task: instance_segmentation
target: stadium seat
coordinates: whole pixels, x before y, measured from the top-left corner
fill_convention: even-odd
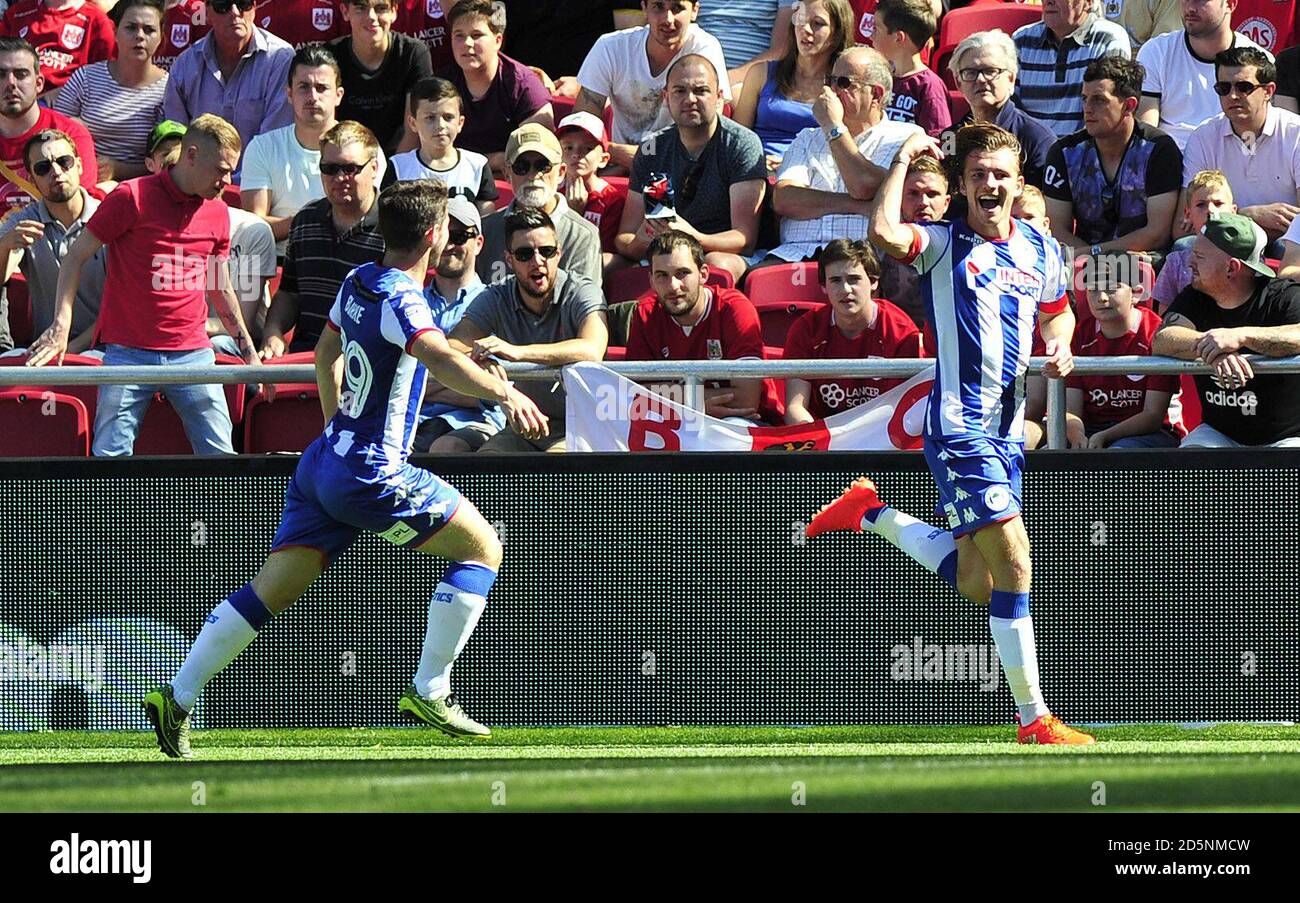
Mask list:
[[[628,193],[629,187],[629,176],[622,176],[611,175],[602,177],[605,181],[619,189],[624,196]]]
[[[93,428],[98,392],[98,385],[89,385],[49,387],[41,385],[39,379],[40,369],[31,370],[32,382],[23,386],[25,390],[34,390],[40,392],[50,391],[73,396],[79,399],[85,406],[91,429]],[[76,354],[66,354],[63,362],[63,366],[101,366],[100,359]],[[27,362],[28,354],[0,358],[0,366],[22,366]]]
[[[495,202],[497,211],[503,209],[509,205],[513,200],[514,196],[513,187],[509,181],[497,179],[495,183],[498,193],[498,197]]]
[[[274,276],[268,280],[267,287],[269,296],[273,299],[280,285],[283,274],[283,267],[278,265]]]
[[[963,94],[958,90],[950,88],[948,92],[950,116],[954,123],[960,122],[970,111],[970,107],[969,103]]]
[[[745,277],[744,292],[757,307],[760,303],[775,302],[810,301],[826,303],[827,297],[818,279],[818,265],[814,262],[799,262],[767,266],[751,270]]]
[[[222,194],[222,199],[227,205],[238,209],[242,209],[242,198],[239,186],[232,183],[225,187]]]
[[[612,304],[639,298],[650,290],[650,267],[637,265],[624,268],[609,275],[604,281],[604,289],[607,300]],[[708,285],[723,288],[734,288],[734,278],[729,271],[717,269],[710,271],[706,281]]]
[[[249,403],[244,420],[244,452],[249,455],[282,452],[301,452],[322,433],[324,425],[317,385],[311,383],[277,384],[275,401],[268,401],[264,392],[259,392]]]
[[[183,422],[163,393],[155,393],[149,408],[142,420],[132,454],[146,456],[193,455],[193,449],[185,432]],[[226,384],[224,388],[228,409],[235,435],[239,435],[238,429],[245,412],[245,386],[241,384]],[[245,364],[242,359],[220,354],[216,354],[216,365],[236,366]]]
[[[10,332],[16,347],[26,347],[33,339],[33,319],[30,299],[25,278],[20,271],[15,271],[9,282],[5,285]]]
[[[88,457],[90,450],[90,420],[85,405],[76,396],[55,392],[44,392],[35,388],[18,387],[0,390],[0,422],[5,426],[0,432],[0,458],[25,457]]]
[[[934,55],[931,69],[941,76],[948,88],[956,88],[956,84],[948,67],[952,52],[963,39],[976,32],[1000,28],[1010,35],[1020,27],[1042,20],[1042,6],[992,2],[978,4],[949,11],[941,19],[938,40],[938,49]]]
[[[755,304],[758,314],[762,331],[764,344],[769,348],[782,349],[791,325],[806,312],[823,307],[828,302],[824,301],[796,300],[794,301],[769,301]]]
[[[604,359],[606,362],[621,362],[626,360],[627,350],[626,346],[608,346]]]

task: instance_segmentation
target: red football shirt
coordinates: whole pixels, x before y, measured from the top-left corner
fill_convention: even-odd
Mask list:
[[[854,35],[855,43],[859,44],[872,45],[875,29],[875,16],[878,0],[849,0],[853,12],[856,25]],[[922,60],[926,65],[930,65],[931,50],[937,38],[937,34],[926,46],[920,49],[920,55]]]
[[[312,44],[318,44],[350,33],[350,25],[339,4],[330,0],[274,0],[274,2],[264,2],[257,7],[256,22],[261,27],[297,48]]]
[[[400,0],[398,15],[393,27],[394,31],[408,35],[424,42],[428,48],[432,59],[432,69],[436,73],[441,69],[454,63],[450,42],[450,30],[446,22],[445,7],[455,5],[441,0]]]
[[[216,285],[215,272],[209,273],[219,259],[228,258],[230,242],[229,213],[221,198],[210,200],[180,192],[169,171],[123,182],[105,199],[86,225],[89,231],[110,247],[96,341],[152,350],[185,351],[208,348],[206,285]]]
[[[0,30],[4,35],[23,38],[37,51],[41,73],[45,80],[46,90],[60,88],[75,70],[85,64],[111,59],[116,53],[114,26],[105,13],[90,0],[86,0],[78,6],[56,11],[50,10],[39,0],[21,0],[6,11]]]
[[[1084,393],[1083,418],[1086,430],[1090,435],[1143,411],[1146,391],[1161,391],[1176,394],[1179,390],[1179,378],[1174,375],[1115,375],[1069,375],[1066,380],[1068,388],[1079,389]],[[1142,317],[1137,329],[1115,339],[1106,338],[1096,320],[1080,324],[1072,339],[1072,352],[1077,357],[1096,356],[1151,355],[1152,340],[1161,323],[1161,317],[1149,309],[1136,308]],[[1171,413],[1166,417],[1164,428],[1181,436],[1187,434],[1181,423],[1171,405]]]
[[[153,59],[155,64],[169,71],[175,58],[207,34],[210,28],[206,18],[205,0],[182,0],[166,10],[163,20],[161,41]]]
[[[617,186],[607,181],[602,191],[589,193],[587,202],[583,211],[584,217],[596,225],[600,231],[602,252],[616,253],[615,242],[627,195],[626,188]]]
[[[641,297],[630,326],[626,360],[635,361],[678,360],[713,360],[764,359],[762,332],[757,312],[751,301],[737,289],[704,288],[710,297],[704,317],[688,330],[677,323],[661,306],[652,291]],[[772,379],[765,379],[758,414],[770,423],[779,424],[781,407]]]
[[[1243,34],[1274,55],[1296,43],[1296,24],[1297,6],[1296,0],[1239,0],[1232,16],[1232,26],[1235,31]]]
[[[73,139],[82,162],[82,186],[95,195],[94,185],[97,175],[97,161],[92,137],[86,127],[78,120],[41,105],[35,126],[22,134],[11,138],[0,137],[0,219],[25,206],[39,196],[23,161],[23,149],[27,141],[38,132],[45,129],[60,129]]]
[[[784,360],[862,359],[869,358],[923,358],[922,334],[907,314],[887,300],[876,299],[878,311],[874,323],[854,338],[847,337],[835,324],[834,308],[828,304],[804,314],[791,325],[784,348]],[[808,380],[812,389],[807,408],[814,418],[821,419],[870,401],[906,381],[899,378],[826,378]]]

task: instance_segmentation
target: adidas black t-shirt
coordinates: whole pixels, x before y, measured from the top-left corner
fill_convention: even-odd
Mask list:
[[[1267,445],[1285,438],[1300,436],[1300,374],[1256,374],[1243,388],[1223,389],[1215,382],[1213,376],[1197,374],[1195,380],[1202,404],[1204,422],[1235,441],[1248,445]],[[1217,328],[1274,327],[1300,323],[1300,282],[1282,278],[1268,279],[1261,278],[1256,281],[1257,291],[1244,305],[1233,309],[1223,309],[1209,296],[1188,286],[1175,299],[1169,311],[1187,317],[1199,332]]]

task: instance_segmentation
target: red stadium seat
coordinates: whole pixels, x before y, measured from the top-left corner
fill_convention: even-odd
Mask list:
[[[267,285],[269,296],[273,299],[280,285],[283,273],[283,267],[278,265],[274,276],[269,279]]]
[[[0,390],[0,421],[5,427],[0,433],[0,458],[25,457],[88,457],[90,450],[90,420],[85,406],[80,399],[71,395],[54,392],[45,392],[32,388],[18,387]]]
[[[32,369],[31,374],[32,382],[23,388],[40,392],[47,391],[69,395],[78,398],[85,406],[91,429],[93,428],[98,392],[98,385],[46,387],[41,385],[39,379],[40,369]],[[101,362],[96,358],[73,354],[66,354],[63,362],[63,366],[100,366]],[[0,358],[0,366],[22,366],[27,362],[28,354]]]
[[[514,196],[513,187],[509,181],[501,180],[495,180],[495,184],[499,195],[495,202],[497,211],[503,209],[509,205],[513,200]]]
[[[965,38],[977,32],[995,29],[1001,29],[1009,34],[1021,27],[1041,20],[1043,7],[1036,5],[1024,5],[1017,3],[980,3],[972,6],[951,10],[941,18],[937,49],[932,61],[932,69],[943,78],[948,87],[955,88],[956,83],[947,67],[954,49]]]
[[[279,452],[301,452],[323,432],[324,424],[317,386],[313,383],[277,384],[275,401],[268,401],[264,392],[259,392],[249,403],[244,420],[244,452],[248,454],[261,454]]]
[[[951,118],[954,123],[960,122],[970,111],[970,107],[969,103],[965,97],[959,90],[953,89],[949,89],[948,93],[950,114]]]
[[[646,266],[632,266],[614,272],[604,281],[604,289],[607,300],[611,303],[616,303],[637,299],[650,290],[650,268]],[[721,288],[734,288],[734,278],[729,271],[718,269],[709,272],[706,284]]]
[[[818,279],[818,265],[814,262],[798,262],[767,266],[751,270],[746,276],[744,284],[745,293],[757,305],[769,302],[813,301],[826,303],[827,297]]]
[[[239,186],[236,184],[229,184],[223,190],[222,199],[227,205],[238,209],[242,209],[242,198]]]
[[[605,181],[619,189],[624,196],[628,193],[629,187],[629,177],[625,176],[620,176],[611,175],[602,177]]]
[[[807,312],[823,307],[827,301],[796,300],[794,301],[771,301],[755,304],[759,317],[765,346],[782,349],[792,323]]]
[[[10,332],[16,347],[27,347],[33,339],[33,320],[30,299],[25,278],[20,271],[16,271],[6,285],[6,294]]]
[[[133,450],[134,455],[193,455],[193,449],[185,432],[181,418],[162,393],[155,393],[150,405],[141,423]],[[225,384],[224,389],[229,413],[236,436],[245,411],[245,386],[241,384]],[[244,360],[219,353],[215,358],[218,365],[244,365]]]
[[[626,346],[608,346],[604,359],[606,362],[620,362],[626,360],[627,350]]]

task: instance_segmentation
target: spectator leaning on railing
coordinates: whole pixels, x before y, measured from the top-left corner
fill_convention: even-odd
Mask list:
[[[1201,361],[1215,369],[1213,374],[1194,377],[1202,405],[1203,422],[1186,437],[1182,447],[1300,446],[1300,373],[1256,375],[1244,355],[1252,353],[1274,357],[1300,355],[1300,284],[1288,279],[1276,279],[1260,257],[1266,237],[1256,224],[1240,214],[1211,215],[1202,234],[1196,238],[1191,257],[1192,285],[1177,296],[1152,344],[1154,355]]]
[[[168,366],[212,366],[215,357],[206,330],[209,295],[247,364],[261,363],[244,323],[227,269],[231,220],[220,197],[238,161],[241,148],[237,131],[220,117],[205,115],[192,122],[183,140],[180,161],[166,172],[122,183],[102,204],[64,259],[58,282],[55,321],[32,345],[28,366],[61,361],[68,346],[74,303],[84,264],[105,246],[110,250],[97,336],[105,345],[104,365]],[[233,454],[230,419],[222,386],[187,384],[167,387],[165,393],[181,418],[195,454]],[[129,456],[156,387],[147,385],[101,385],[98,396],[92,450],[96,456]]]

